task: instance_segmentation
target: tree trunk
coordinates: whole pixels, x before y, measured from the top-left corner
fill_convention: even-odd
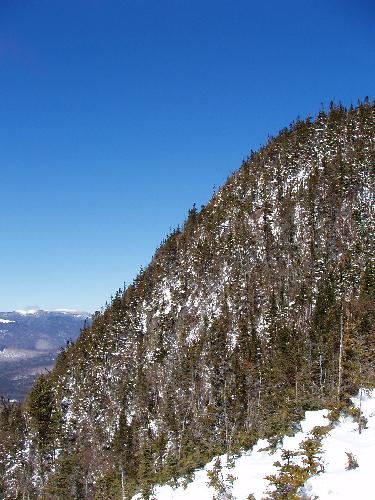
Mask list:
[[[340,325],[340,345],[339,350],[338,371],[338,383],[337,390],[338,398],[340,398],[341,387],[342,375],[342,366],[343,344],[344,323],[343,312],[343,303],[341,303]]]

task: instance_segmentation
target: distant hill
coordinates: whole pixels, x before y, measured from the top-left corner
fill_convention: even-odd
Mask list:
[[[76,340],[85,321],[90,315],[86,312],[66,310],[47,311],[35,309],[0,312],[0,395],[13,399],[22,400],[34,381],[37,374],[52,368],[57,354],[61,347],[65,347],[68,341]]]

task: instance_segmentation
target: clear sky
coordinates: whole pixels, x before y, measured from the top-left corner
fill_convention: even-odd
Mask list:
[[[63,307],[92,311],[99,308],[124,281],[131,282],[141,266],[147,264],[157,246],[170,229],[183,221],[190,206],[207,203],[213,192],[250,152],[299,116],[315,115],[321,105],[334,100],[348,104],[375,94],[375,8],[372,0],[259,1],[243,0],[37,0],[22,1],[0,0],[0,312],[33,304],[48,309]]]

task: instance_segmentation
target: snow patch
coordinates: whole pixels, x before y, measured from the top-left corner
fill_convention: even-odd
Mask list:
[[[37,313],[40,311],[37,309],[29,309],[25,310],[19,309],[20,310],[16,310],[15,312],[21,315],[32,315]]]

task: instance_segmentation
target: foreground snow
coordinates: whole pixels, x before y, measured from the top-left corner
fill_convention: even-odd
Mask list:
[[[333,429],[323,442],[325,451],[326,473],[307,480],[307,490],[310,494],[314,493],[321,500],[330,499],[350,500],[357,498],[362,500],[375,498],[373,486],[373,481],[375,454],[375,389],[368,397],[363,393],[362,411],[367,420],[367,429],[363,430],[361,434],[358,433],[358,425],[350,419],[341,419],[339,425]],[[345,469],[347,462],[346,452],[351,452],[357,460],[359,467],[349,471]],[[359,398],[354,398],[354,403],[358,408],[360,403]]]
[[[368,421],[367,426],[359,435],[358,426],[351,418],[341,418],[339,422],[322,441],[324,453],[323,458],[326,472],[313,477],[307,481],[305,491],[310,496],[318,495],[319,500],[352,500],[357,497],[363,500],[374,498],[373,485],[373,476],[375,452],[375,389],[367,396],[363,390],[361,410]],[[234,468],[229,470],[223,469],[224,478],[229,473],[236,477],[233,487],[233,495],[236,500],[246,500],[249,494],[253,493],[257,500],[261,500],[264,496],[268,486],[265,476],[278,472],[273,462],[281,459],[281,448],[272,454],[261,450],[269,445],[266,440],[260,440],[255,447],[235,460]],[[206,471],[213,468],[214,459],[202,469],[196,472],[194,480],[185,489],[181,486],[176,489],[166,486],[156,487],[154,496],[158,500],[210,500],[216,492],[207,486],[208,479]],[[282,448],[292,450],[297,450],[301,441],[305,439],[310,431],[316,426],[328,426],[327,410],[306,412],[305,419],[301,423],[301,431],[292,437],[284,437]],[[348,462],[346,452],[352,453],[358,461],[359,467],[352,470],[345,470]],[[360,404],[359,398],[354,398],[354,402],[357,408]],[[225,456],[221,456],[222,464],[225,465]]]

